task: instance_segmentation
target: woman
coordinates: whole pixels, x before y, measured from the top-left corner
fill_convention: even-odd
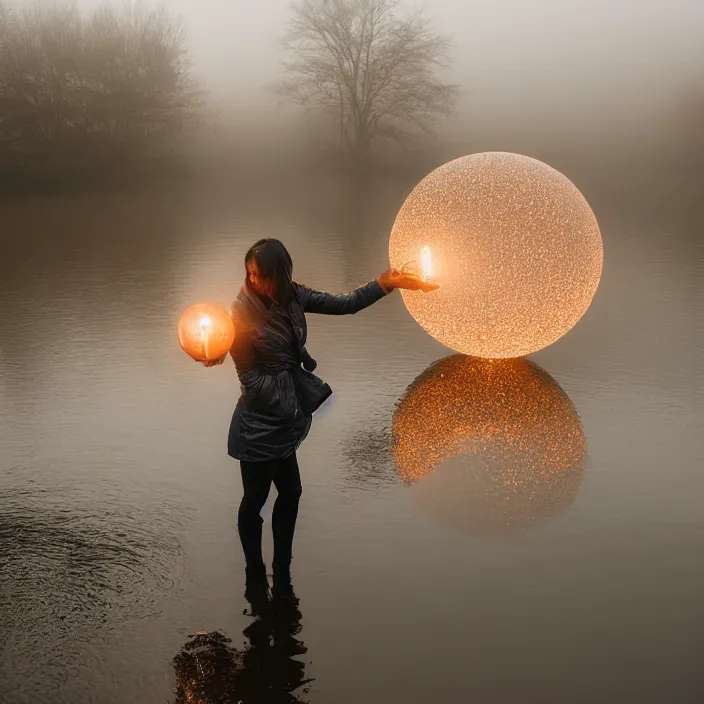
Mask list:
[[[276,598],[294,600],[290,573],[292,546],[299,501],[302,491],[296,451],[309,432],[313,413],[332,393],[330,387],[312,373],[316,366],[306,349],[307,330],[305,312],[331,315],[354,314],[378,301],[397,287],[428,291],[438,287],[424,282],[404,269],[389,269],[376,279],[350,293],[335,295],[315,291],[294,282],[292,278],[292,260],[284,245],[276,239],[263,239],[254,244],[245,256],[246,280],[231,310],[237,336],[230,352],[240,380],[242,392],[231,421],[228,440],[228,455],[240,461],[244,494],[239,508],[238,528],[246,562],[246,598],[251,602],[268,598],[268,585],[262,553],[262,519],[260,514],[273,482],[278,492],[272,515],[274,546],[272,595]],[[205,365],[223,363],[225,357]]]

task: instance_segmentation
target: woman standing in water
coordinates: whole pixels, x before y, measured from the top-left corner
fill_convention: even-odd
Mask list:
[[[354,314],[373,304],[398,287],[428,291],[437,288],[402,270],[388,269],[376,279],[348,294],[334,295],[312,290],[294,282],[292,276],[292,259],[283,244],[274,238],[255,242],[245,256],[246,279],[231,310],[237,336],[230,352],[240,380],[242,392],[231,421],[228,440],[228,455],[240,461],[244,494],[239,508],[238,529],[246,561],[246,598],[251,602],[268,600],[268,585],[262,553],[262,511],[273,481],[278,493],[273,510],[272,522],[274,544],[272,597],[296,602],[291,583],[292,546],[300,496],[302,491],[296,451],[309,432],[313,413],[332,393],[329,386],[312,373],[316,366],[306,349],[307,330],[305,312],[335,315]],[[205,362],[206,366],[223,363],[225,356],[213,362]]]

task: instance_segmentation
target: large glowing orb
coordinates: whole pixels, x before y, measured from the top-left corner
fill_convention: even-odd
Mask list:
[[[586,443],[580,419],[568,396],[548,373],[526,359],[490,360],[454,355],[435,363],[414,381],[397,407],[392,424],[393,451],[396,467],[418,504],[437,519],[453,528],[482,537],[491,537],[515,533],[558,516],[570,506],[579,491],[586,452]]]
[[[402,290],[402,297],[410,313],[430,335],[453,350],[482,358],[511,358],[526,355],[552,344],[578,322],[589,306],[600,281],[603,258],[602,240],[596,218],[582,194],[564,175],[540,161],[516,154],[493,152],[466,156],[450,162],[430,173],[412,191],[398,213],[390,238],[390,264],[396,268],[408,261],[417,261],[424,275],[430,272],[441,288],[431,294]]]

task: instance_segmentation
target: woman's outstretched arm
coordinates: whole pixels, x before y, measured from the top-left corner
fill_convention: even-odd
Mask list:
[[[385,289],[378,280],[374,280],[348,293],[340,294],[333,294],[317,291],[298,284],[296,286],[300,302],[305,312],[332,315],[339,315],[354,314],[368,307],[385,296],[390,290]]]
[[[337,295],[316,291],[300,285],[296,284],[298,295],[305,312],[318,313],[333,315],[353,314],[373,304],[397,288],[401,288],[428,292],[438,289],[438,284],[424,281],[416,275],[409,272],[404,264],[401,270],[392,268],[384,272],[376,279],[360,287],[349,293]]]

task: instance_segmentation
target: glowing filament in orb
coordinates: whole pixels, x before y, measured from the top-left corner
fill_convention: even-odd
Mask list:
[[[204,357],[208,360],[208,345],[212,332],[212,319],[208,316],[203,316],[200,320],[200,336],[203,347]]]
[[[430,249],[426,244],[421,251],[421,264],[422,270],[421,274],[423,281],[431,281],[433,278],[433,270],[432,257]]]
[[[235,338],[235,331],[233,322],[228,311],[219,305],[212,303],[201,303],[190,306],[184,310],[179,319],[177,326],[177,333],[180,346],[190,356],[197,361],[216,360],[223,356],[230,350]]]

